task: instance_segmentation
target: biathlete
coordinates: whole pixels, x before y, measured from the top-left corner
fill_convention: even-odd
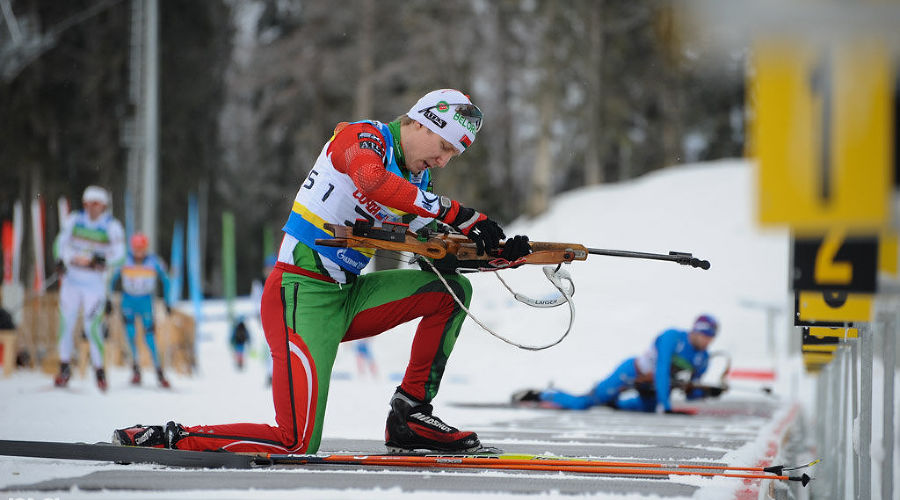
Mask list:
[[[130,240],[131,251],[127,256],[124,265],[115,271],[110,282],[111,291],[120,283],[122,290],[121,311],[125,324],[127,338],[132,356],[133,368],[131,383],[136,386],[141,384],[141,374],[136,342],[136,322],[139,317],[143,326],[145,343],[151,356],[157,376],[158,384],[164,388],[169,388],[170,384],[164,373],[157,350],[155,338],[155,328],[153,310],[157,281],[161,282],[167,311],[171,309],[168,303],[169,280],[165,267],[157,256],[148,252],[149,242],[147,236],[142,233],[135,233]]]
[[[555,389],[540,390],[528,389],[512,394],[513,403],[532,402],[547,407],[578,410],[600,405],[606,405],[616,409],[647,412],[672,412],[670,394],[674,385],[673,380],[683,373],[690,381],[687,385],[686,398],[693,399],[721,395],[721,389],[714,387],[691,387],[691,383],[697,383],[707,370],[709,357],[708,348],[718,332],[718,323],[711,315],[705,314],[698,317],[690,330],[668,329],[657,336],[650,348],[643,355],[626,359],[607,377],[595,385],[592,390],[584,394],[573,394]],[[632,397],[621,397],[625,391],[634,388],[638,394]]]
[[[513,262],[531,251],[525,235],[509,239],[500,253],[500,241],[506,237],[500,225],[485,215],[454,200],[430,192],[431,168],[441,168],[472,145],[482,123],[482,112],[458,90],[446,89],[426,93],[406,114],[389,123],[366,121],[339,124],[299,189],[285,226],[277,264],[265,283],[261,307],[262,324],[273,359],[272,390],[275,408],[275,425],[250,423],[184,426],[171,422],[163,426],[138,426],[114,431],[113,442],[194,450],[223,450],[236,452],[315,453],[319,448],[331,373],[339,343],[373,336],[414,319],[421,318],[413,340],[409,363],[401,383],[390,399],[384,439],[389,449],[463,452],[480,448],[478,435],[446,424],[433,413],[432,404],[466,314],[434,273],[411,269],[380,271],[359,275],[374,253],[364,248],[339,248],[315,245],[317,239],[334,237],[323,224],[351,225],[355,220],[405,222],[415,231],[435,220],[448,224],[475,242],[479,254],[486,252]],[[468,307],[473,289],[465,276],[454,274],[445,277],[456,296]]]

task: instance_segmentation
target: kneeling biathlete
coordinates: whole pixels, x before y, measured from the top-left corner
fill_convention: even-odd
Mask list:
[[[315,245],[315,240],[334,237],[323,228],[326,223],[349,225],[359,218],[392,222],[408,221],[413,232],[434,220],[450,225],[476,243],[480,254],[487,251],[513,261],[531,252],[528,244],[507,245],[500,254],[499,242],[506,237],[500,225],[480,212],[430,192],[430,168],[441,168],[472,144],[481,126],[482,114],[466,95],[456,90],[446,89],[428,92],[404,115],[389,123],[366,121],[339,124],[296,195],[284,232],[276,266],[266,281],[261,304],[261,320],[273,361],[272,389],[277,425],[247,423],[185,426],[171,422],[164,426],[138,426],[114,431],[113,441],[120,444],[165,447],[190,450],[223,450],[235,452],[315,453],[319,448],[332,367],[340,343],[374,336],[410,320],[421,318],[412,343],[410,358],[403,380],[390,400],[385,435],[388,449],[459,452],[475,450],[482,446],[476,434],[446,424],[433,414],[431,402],[436,395],[451,352],[466,315],[434,273],[411,269],[382,271],[359,275],[373,255],[368,249],[340,248]],[[468,307],[473,291],[467,278],[455,273],[445,277],[456,296]],[[527,236],[516,236],[517,243],[527,242]]]

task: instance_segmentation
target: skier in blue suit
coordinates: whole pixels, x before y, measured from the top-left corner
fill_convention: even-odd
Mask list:
[[[169,281],[165,268],[157,256],[148,252],[148,237],[142,233],[136,233],[130,238],[131,249],[123,266],[115,271],[110,282],[111,290],[121,279],[122,295],[121,309],[125,322],[126,332],[133,360],[133,373],[131,384],[140,385],[141,377],[136,344],[136,320],[139,315],[143,324],[146,345],[152,357],[156,371],[159,385],[164,388],[169,388],[170,384],[164,375],[157,351],[154,335],[153,304],[157,280],[162,281],[164,297],[168,297]],[[167,310],[171,307],[166,303]]]
[[[673,377],[682,372],[688,372],[690,382],[697,382],[707,369],[709,357],[707,350],[718,330],[718,323],[711,315],[705,314],[698,317],[690,331],[669,329],[657,336],[650,349],[640,356],[626,359],[606,378],[598,383],[586,394],[576,395],[553,389],[541,391],[530,389],[517,392],[512,398],[514,402],[538,402],[545,406],[569,409],[585,409],[598,405],[605,405],[624,410],[650,412],[672,412],[670,393],[673,386]],[[698,387],[686,391],[686,398],[691,399],[720,395],[723,390],[713,387]],[[639,395],[629,398],[620,398],[621,393],[629,389],[636,389]]]

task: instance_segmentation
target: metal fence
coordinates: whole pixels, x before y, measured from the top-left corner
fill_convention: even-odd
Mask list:
[[[897,446],[894,424],[895,407],[897,403],[895,384],[897,342],[900,330],[900,298],[876,299],[874,321],[860,326],[858,339],[844,339],[833,360],[819,374],[815,387],[814,413],[816,454],[822,459],[811,487],[811,499],[896,499],[900,493],[895,488],[894,454]]]

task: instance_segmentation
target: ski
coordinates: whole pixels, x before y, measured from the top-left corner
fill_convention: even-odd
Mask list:
[[[143,463],[177,467],[247,469],[255,466],[255,456],[223,452],[207,452],[113,445],[109,443],[76,443],[0,440],[0,455],[26,457],[112,462],[125,464],[136,463]]]
[[[811,479],[806,473],[801,476],[781,475],[785,471],[792,471],[814,466],[819,460],[797,466],[747,467],[673,463],[613,461],[546,455],[492,453],[493,448],[487,448],[468,454],[437,454],[426,452],[413,452],[394,454],[318,454],[308,455],[276,454],[248,454],[224,452],[195,451],[113,445],[108,443],[76,443],[0,440],[0,455],[41,458],[115,462],[122,464],[145,463],[176,467],[243,469],[274,466],[341,465],[393,467],[440,468],[467,468],[474,469],[540,471],[646,476],[691,475],[696,476],[799,481],[805,486]]]

